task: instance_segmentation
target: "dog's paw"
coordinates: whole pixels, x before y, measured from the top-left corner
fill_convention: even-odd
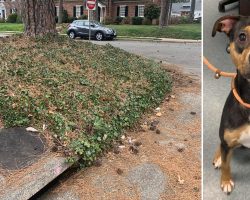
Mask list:
[[[213,164],[215,169],[219,169],[220,168],[222,163],[221,156],[220,156],[216,158],[215,158],[213,162]]]
[[[222,181],[221,184],[221,188],[223,192],[229,195],[232,191],[234,187],[234,183],[231,179],[228,181]]]

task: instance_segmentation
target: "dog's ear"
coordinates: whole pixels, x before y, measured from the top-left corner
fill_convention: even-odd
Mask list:
[[[215,22],[212,33],[212,37],[214,37],[215,36],[217,31],[219,32],[223,32],[228,35],[229,35],[230,32],[238,21],[240,20],[240,16],[225,16],[220,18]]]

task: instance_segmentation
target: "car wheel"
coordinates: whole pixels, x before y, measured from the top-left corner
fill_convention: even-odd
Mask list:
[[[96,40],[100,41],[103,40],[104,35],[102,34],[104,33],[98,32],[97,32],[95,36]]]
[[[69,34],[69,38],[74,39],[75,39],[76,35],[74,31],[70,31]]]

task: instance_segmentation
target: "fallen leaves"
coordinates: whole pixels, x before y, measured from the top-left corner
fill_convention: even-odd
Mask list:
[[[184,184],[184,180],[182,179],[181,178],[179,174],[178,176],[178,183],[182,185]]]

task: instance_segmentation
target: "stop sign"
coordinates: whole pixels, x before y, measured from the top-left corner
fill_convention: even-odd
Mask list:
[[[89,11],[90,10],[95,10],[96,2],[96,0],[87,0],[86,4]]]

